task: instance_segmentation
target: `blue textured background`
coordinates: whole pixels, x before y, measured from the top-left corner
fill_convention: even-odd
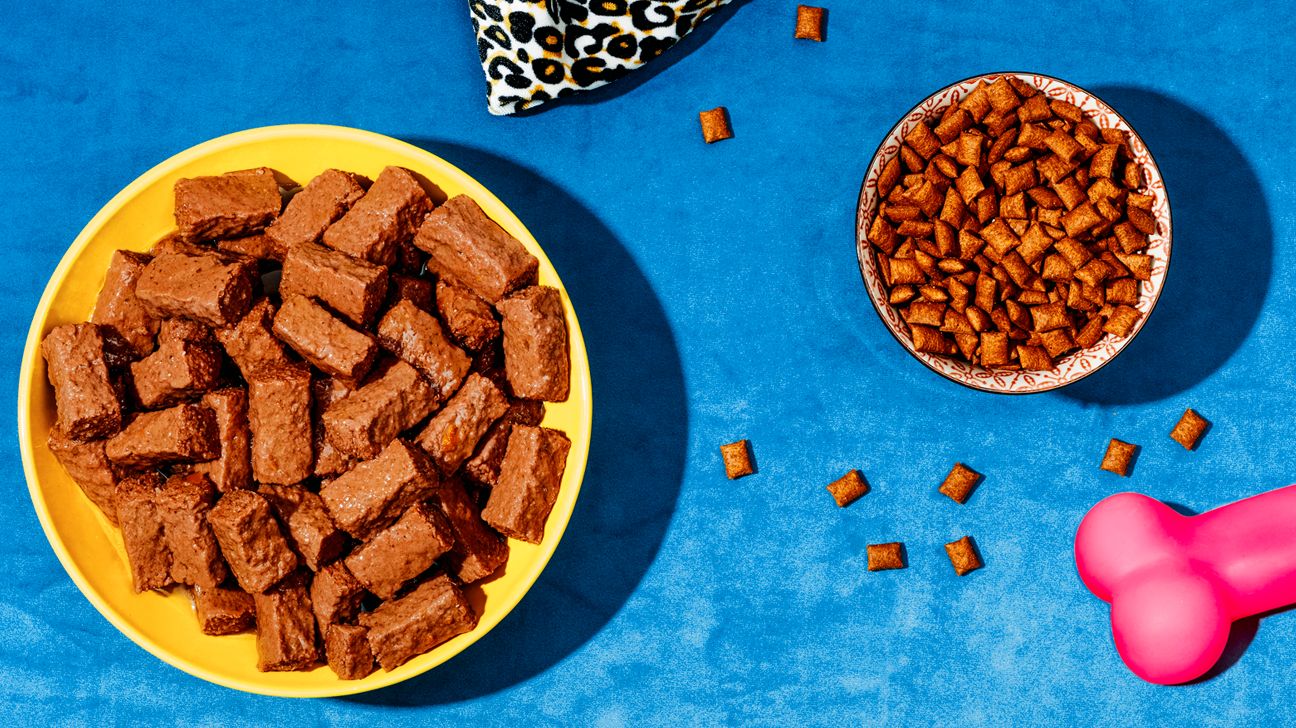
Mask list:
[[[154,721],[198,726],[246,722],[355,724],[412,721],[619,725],[726,722],[1003,725],[1007,722],[1251,723],[1290,715],[1296,619],[1289,613],[1242,625],[1227,668],[1202,683],[1172,688],[1144,685],[1122,667],[1109,641],[1105,607],[1083,590],[1069,556],[1073,531],[1086,508],[1109,493],[1132,488],[1200,510],[1294,480],[1291,415],[1296,402],[1291,171],[1294,17],[1281,6],[1227,9],[1175,2],[1064,3],[1033,13],[1017,2],[882,4],[832,0],[828,43],[793,42],[794,1],[758,0],[729,10],[652,67],[586,99],[521,119],[490,117],[463,0],[343,4],[317,3],[168,3],[31,2],[8,5],[0,22],[0,180],[4,181],[0,292],[4,386],[0,408],[11,413],[22,337],[47,277],[79,229],[119,188],[165,157],[218,134],[279,122],[322,122],[362,127],[416,142],[479,177],[533,229],[565,279],[589,340],[597,401],[593,454],[576,515],[550,567],[515,612],[475,647],[420,679],[351,700],[290,701],[243,695],[190,678],[131,645],[80,597],[46,543],[27,499],[9,415],[4,418],[0,556],[0,723]],[[1063,392],[1018,398],[978,394],[942,380],[907,357],[875,317],[857,276],[852,230],[858,184],[877,141],[904,111],[936,88],[974,73],[1004,69],[1048,72],[1092,89],[1131,119],[1159,161],[1172,197],[1177,245],[1164,299],[1139,338],[1110,368]],[[744,435],[753,441],[761,472],[734,483],[724,478],[716,446]],[[988,475],[969,503],[960,508],[934,491],[956,458]],[[852,508],[837,510],[822,487],[849,467],[862,468],[875,490]],[[1199,452],[1187,453],[1165,436],[1186,405],[1215,421]],[[1130,480],[1098,471],[1097,462],[1112,435],[1144,446]],[[980,542],[987,568],[959,580],[941,546],[967,532]],[[904,540],[912,566],[902,572],[866,573],[866,542]],[[696,112],[722,103],[730,108],[737,138],[709,147],[701,143]]]

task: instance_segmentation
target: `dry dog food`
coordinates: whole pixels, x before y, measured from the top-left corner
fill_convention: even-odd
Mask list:
[[[1105,453],[1100,466],[1103,470],[1114,473],[1123,477],[1128,476],[1137,450],[1137,445],[1125,442],[1112,438]]]
[[[862,475],[858,470],[853,469],[826,487],[839,507],[846,507],[869,492],[869,487]]]
[[[722,106],[709,110],[700,112],[699,116],[702,132],[705,142],[709,144],[734,137],[727,109]]]
[[[869,571],[875,571],[901,569],[906,567],[904,547],[900,541],[880,544],[869,544],[866,548]]]
[[[745,439],[720,446],[721,453],[727,477],[732,480],[740,478],[754,473],[755,469],[749,441]]]
[[[1188,407],[1169,435],[1174,440],[1190,451],[1196,448],[1200,440],[1209,426],[1209,422],[1193,409]]]
[[[827,12],[824,8],[812,6],[798,5],[794,38],[799,39],[810,40],[823,43],[826,37],[826,20]]]
[[[939,488],[939,492],[959,503],[964,505],[981,479],[980,474],[961,463],[956,463]]]
[[[907,133],[897,156],[888,161],[876,182],[880,203],[866,230],[890,301],[907,324],[915,350],[959,358],[989,368],[1048,370],[1069,353],[1094,346],[1105,335],[1127,337],[1139,320],[1140,282],[1152,278],[1147,236],[1157,233],[1150,196],[1124,131],[1100,128],[1076,106],[1047,96],[1010,75],[979,86],[931,122],[920,122]]]
[[[567,318],[560,291],[537,284],[538,260],[465,195],[438,206],[410,171],[390,166],[374,180],[329,169],[299,188],[268,168],[183,180],[175,184],[177,229],[144,253],[116,251],[90,321],[52,327],[41,344],[57,412],[47,447],[89,499],[121,533],[127,561],[124,574],[136,591],[186,589],[203,634],[224,635],[255,629],[259,670],[313,670],[326,663],[343,679],[361,679],[380,666],[389,670],[476,626],[479,613],[463,590],[497,573],[509,558],[509,538],[540,544],[560,490],[571,444],[564,432],[542,426],[544,402],[568,399],[571,367]]]
[[[965,536],[955,541],[945,544],[945,549],[957,576],[963,576],[983,566],[981,558],[970,536]]]

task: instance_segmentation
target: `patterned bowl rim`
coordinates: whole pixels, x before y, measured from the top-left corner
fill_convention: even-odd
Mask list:
[[[855,220],[855,240],[858,267],[866,293],[882,325],[909,355],[943,378],[970,389],[994,394],[1027,395],[1053,391],[1080,381],[1097,372],[1118,356],[1135,339],[1155,310],[1169,274],[1173,251],[1173,219],[1169,191],[1154,157],[1141,136],[1131,123],[1111,105],[1095,94],[1076,84],[1049,74],[1024,71],[999,71],[972,75],[949,84],[928,95],[903,114],[881,139],[865,171],[857,201],[857,212]],[[1114,350],[1088,369],[1068,378],[1044,383],[1014,387],[1011,379],[1007,385],[983,384],[964,380],[939,369],[930,361],[911,348],[911,343],[887,321],[882,308],[891,304],[878,301],[869,289],[870,274],[866,269],[865,256],[874,254],[865,233],[865,197],[870,179],[886,160],[883,150],[910,117],[922,111],[925,104],[959,86],[976,81],[991,82],[1007,75],[1021,78],[1037,88],[1036,79],[1058,84],[1095,102],[1104,112],[1114,115],[1146,151],[1147,163],[1161,181],[1161,189],[1150,193],[1162,198],[1165,204],[1167,228],[1165,232],[1165,271],[1160,282],[1151,292],[1148,309],[1140,318],[1129,335],[1116,343]],[[1083,352],[1072,352],[1069,357]],[[942,358],[930,354],[933,359]]]

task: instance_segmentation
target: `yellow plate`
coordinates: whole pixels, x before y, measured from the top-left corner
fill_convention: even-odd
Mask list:
[[[360,693],[397,683],[437,666],[481,638],[506,616],[534,583],[556,548],[572,513],[586,465],[592,421],[592,396],[587,354],[576,316],[559,277],[538,243],[513,213],[488,190],[458,168],[421,149],[389,137],[350,128],[314,125],[288,125],[254,129],[220,137],[186,150],[151,169],[114,197],[85,227],[58,265],[35,312],[24,351],[17,399],[20,447],[31,499],[51,546],[81,592],[109,621],[133,641],[166,662],[202,679],[247,692],[290,697],[320,697]],[[562,487],[539,546],[510,540],[510,558],[499,576],[468,593],[481,614],[479,626],[390,672],[380,670],[361,681],[340,681],[327,666],[300,673],[261,673],[256,670],[255,636],[251,633],[218,637],[201,635],[185,590],[176,588],[169,594],[132,592],[120,537],[62,469],[45,444],[54,416],[54,404],[38,345],[52,326],[88,319],[114,249],[144,250],[174,227],[172,187],[177,179],[261,166],[273,167],[302,184],[329,166],[374,177],[387,165],[400,165],[423,175],[450,196],[464,192],[477,201],[486,213],[518,239],[539,259],[539,282],[562,290],[571,341],[571,395],[568,402],[548,405],[543,425],[566,431],[572,443]]]

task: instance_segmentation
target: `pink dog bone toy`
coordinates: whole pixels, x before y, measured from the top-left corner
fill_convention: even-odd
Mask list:
[[[1296,603],[1296,484],[1241,500],[1195,516],[1183,516],[1159,501],[1134,493],[1121,493],[1102,500],[1085,515],[1077,531],[1075,549],[1076,565],[1083,582],[1097,597],[1111,604],[1112,631],[1116,647],[1127,666],[1142,679],[1161,685],[1188,682],[1206,673],[1221,658],[1232,621]]]

